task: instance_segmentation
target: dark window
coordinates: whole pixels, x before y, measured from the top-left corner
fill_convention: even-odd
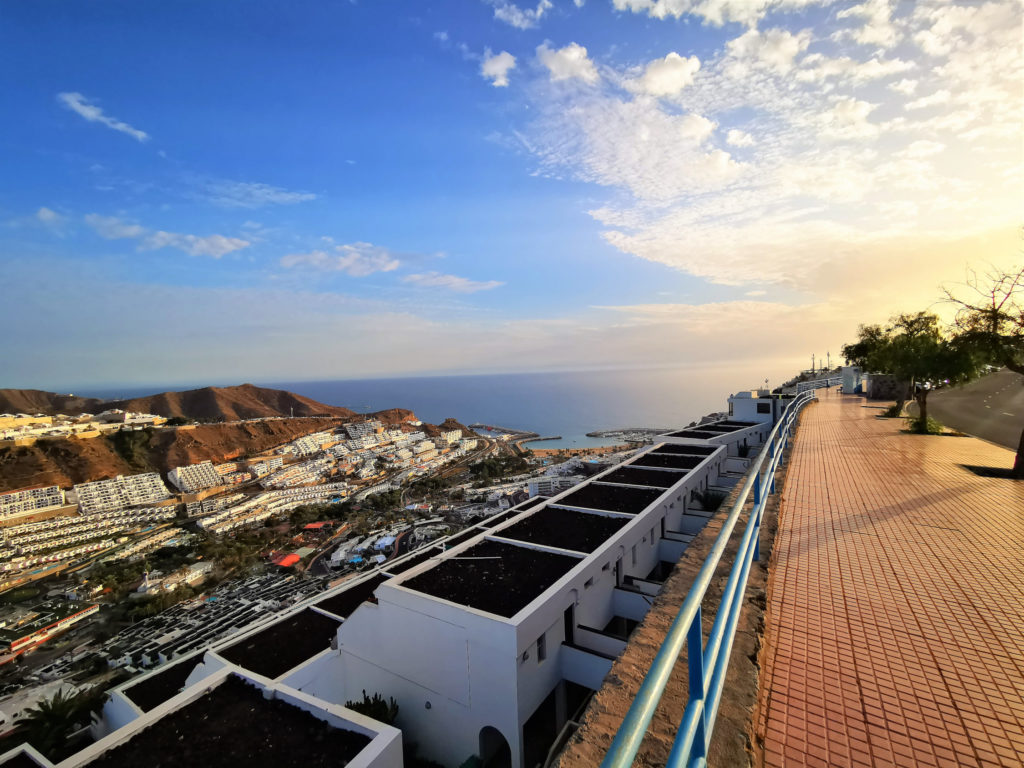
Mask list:
[[[770,403],[757,403],[757,413],[767,414],[771,412],[771,408]]]
[[[537,659],[539,663],[546,659],[546,635],[543,634],[537,638]]]

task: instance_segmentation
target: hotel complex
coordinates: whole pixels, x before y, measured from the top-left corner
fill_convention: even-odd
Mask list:
[[[555,496],[535,498],[302,603],[289,612],[197,652],[193,651],[113,690],[96,731],[100,741],[62,764],[67,767],[89,764],[111,750],[119,753],[143,728],[149,739],[232,680],[247,680],[276,698],[367,739],[350,765],[398,768],[403,761],[395,740],[417,743],[420,756],[455,766],[475,756],[482,764],[532,768],[543,761],[561,728],[579,715],[624,648],[632,630],[642,621],[670,571],[712,514],[703,504],[714,494],[724,494],[740,480],[749,464],[748,456],[766,437],[773,425],[774,399],[749,393],[730,399],[732,417],[663,435],[648,449]],[[398,732],[345,707],[365,695],[396,700]]]

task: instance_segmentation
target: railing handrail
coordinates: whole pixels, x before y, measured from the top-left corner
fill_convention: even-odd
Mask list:
[[[737,593],[741,599],[752,557],[757,557],[757,530],[768,493],[763,494],[760,473],[766,459],[770,460],[766,491],[774,491],[774,473],[782,457],[784,445],[796,415],[802,407],[817,397],[812,389],[799,394],[788,406],[768,437],[753,463],[713,545],[690,589],[605,756],[600,768],[629,768],[635,758],[676,662],[685,646],[689,645],[690,695],[668,765],[691,765],[690,752],[695,740],[700,739],[700,749],[692,764],[702,765],[713,725],[739,611],[731,609]],[[705,651],[703,647],[700,606],[752,490],[756,494],[742,543],[721,600]],[[713,667],[712,675],[705,677],[705,665]],[[693,645],[701,650],[697,653],[692,653]],[[709,710],[712,716],[710,722],[706,716]],[[709,696],[711,707],[706,705]]]
[[[818,379],[809,381],[798,382],[796,386],[796,391],[798,394],[806,391],[824,387],[830,387],[836,385],[841,384],[842,380],[842,376],[833,376],[822,379]]]

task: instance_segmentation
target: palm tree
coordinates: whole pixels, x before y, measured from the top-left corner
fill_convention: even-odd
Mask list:
[[[84,714],[81,697],[75,694],[67,695],[62,688],[50,700],[42,700],[34,707],[27,710],[21,724],[25,734],[25,740],[50,759],[56,761],[61,758],[57,752],[62,752],[66,746],[69,737]]]

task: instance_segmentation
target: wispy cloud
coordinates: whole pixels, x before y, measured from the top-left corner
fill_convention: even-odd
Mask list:
[[[90,102],[88,98],[77,92],[62,92],[57,95],[57,99],[67,108],[79,115],[89,122],[97,122],[117,131],[130,136],[141,142],[147,141],[150,137],[147,133],[111,116],[105,114],[100,107]]]
[[[315,250],[311,252],[290,254],[283,257],[280,262],[284,268],[302,268],[327,272],[341,272],[354,277],[363,277],[374,273],[395,271],[401,264],[401,260],[391,251],[383,247],[364,242],[358,242],[350,244],[335,245],[329,250]]]
[[[141,251],[156,250],[169,247],[182,251],[190,255],[203,255],[217,258],[246,247],[251,243],[246,240],[217,234],[205,236],[169,232],[161,230],[152,231],[136,223],[126,221],[117,217],[109,217],[96,214],[89,214],[84,217],[85,222],[101,237],[111,240],[122,239],[133,239],[138,241],[137,249]]]
[[[431,272],[407,275],[402,278],[403,282],[423,287],[440,288],[459,293],[472,293],[497,288],[505,283],[498,281],[476,281],[463,277],[431,271]]]
[[[291,190],[263,183],[234,181],[230,180],[201,180],[199,184],[202,196],[214,203],[221,206],[253,209],[269,205],[287,205],[300,203],[316,199],[318,195],[305,191]]]
[[[534,9],[521,8],[514,3],[507,0],[487,0],[494,8],[494,18],[521,30],[536,27],[541,18],[553,7],[550,0],[540,0]]]

